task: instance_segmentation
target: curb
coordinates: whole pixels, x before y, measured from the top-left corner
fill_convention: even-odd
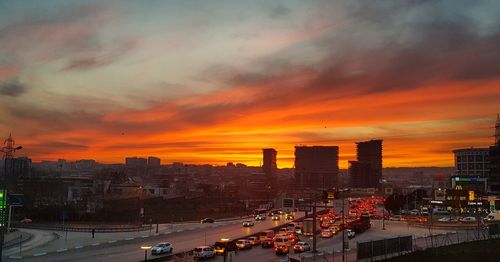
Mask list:
[[[3,245],[3,249],[7,249],[11,247],[19,245],[19,242],[13,242],[13,240],[12,240],[8,242]],[[29,236],[25,239],[22,239],[21,244],[22,244],[32,239],[33,237],[33,235],[29,233],[25,232],[23,233],[25,233]],[[12,243],[9,243],[10,242]]]

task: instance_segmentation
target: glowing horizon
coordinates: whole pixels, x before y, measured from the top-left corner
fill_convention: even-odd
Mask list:
[[[355,142],[376,139],[384,139],[383,167],[454,166],[452,149],[488,146],[493,143],[494,125],[500,102],[500,18],[495,11],[500,9],[500,3],[481,1],[466,3],[451,1],[374,2],[314,1],[266,1],[251,3],[244,1],[177,1],[144,3],[133,1],[63,1],[59,2],[17,1],[1,4],[0,17],[0,137],[7,137],[10,132],[23,149],[17,155],[30,157],[35,161],[92,159],[104,163],[123,163],[126,156],[158,156],[164,163],[215,164],[222,165],[229,162],[258,166],[262,158],[260,149],[272,147],[278,150],[278,167],[293,167],[295,144],[340,146],[340,168],[347,168],[347,160],[355,160]]]

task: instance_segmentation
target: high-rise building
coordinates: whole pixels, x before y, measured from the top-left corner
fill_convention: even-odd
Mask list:
[[[379,188],[379,183],[382,177],[382,140],[371,140],[356,143],[357,145],[357,161],[349,161],[350,165],[349,169],[351,177],[351,186],[359,188]]]
[[[127,175],[132,176],[144,176],[148,174],[147,169],[147,158],[129,157],[125,159],[125,171]]]
[[[145,167],[147,164],[147,160],[146,158],[132,157],[127,157],[125,160],[125,166],[128,167]]]
[[[455,158],[455,171],[452,177],[452,188],[457,188],[458,185],[464,190],[472,190],[477,191],[480,193],[485,193],[487,189],[487,178],[489,174],[489,166],[490,162],[489,157],[489,148],[468,148],[466,149],[458,149],[453,151]]]
[[[276,174],[277,176],[277,161],[276,163],[277,152],[275,149],[271,148],[266,148],[264,149],[263,150],[263,163],[262,170],[265,176],[266,185],[265,187],[267,191],[268,189],[269,198],[271,195],[271,193],[276,193],[277,185],[276,183],[277,179]]]
[[[500,115],[497,115],[497,118],[495,126],[495,144],[489,148],[490,170],[488,179],[489,189],[489,194],[498,196],[500,193]],[[500,200],[498,198],[496,206],[500,208]]]
[[[147,165],[150,167],[159,167],[161,165],[161,161],[160,158],[150,156],[149,158],[148,156]]]
[[[275,149],[271,148],[267,148],[263,149],[263,164],[262,168],[265,175],[269,177],[271,177],[275,175],[277,170],[277,161],[276,163],[277,152]]]
[[[339,148],[338,146],[295,146],[295,177],[299,186],[320,189],[328,189],[337,186],[337,179],[339,172],[338,162]]]

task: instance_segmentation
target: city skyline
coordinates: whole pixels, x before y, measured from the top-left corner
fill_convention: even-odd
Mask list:
[[[0,118],[0,135],[6,138],[10,132],[23,149],[16,155],[30,157],[35,161],[64,159],[71,160],[91,158],[104,163],[123,162],[127,156],[158,156],[163,163],[176,162],[223,165],[229,161],[258,167],[264,147],[278,150],[277,164],[279,168],[293,167],[295,145],[339,146],[339,166],[347,169],[347,161],[356,159],[356,142],[377,139],[384,139],[384,167],[454,166],[453,149],[493,145],[494,126],[500,102],[500,19],[496,13],[500,4],[492,1],[464,2],[450,1],[392,2],[360,4],[356,1],[268,2],[222,1],[200,2],[182,1],[141,3],[129,1],[88,2],[74,1],[14,1],[0,3]]]

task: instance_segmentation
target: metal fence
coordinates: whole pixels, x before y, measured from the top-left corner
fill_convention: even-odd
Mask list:
[[[457,231],[434,234],[429,233],[429,235],[420,237],[408,236],[370,241],[357,243],[356,256],[356,261],[379,261],[417,251],[463,243],[496,238],[500,238],[500,225],[494,224],[487,227],[481,227],[474,229],[461,230]]]

